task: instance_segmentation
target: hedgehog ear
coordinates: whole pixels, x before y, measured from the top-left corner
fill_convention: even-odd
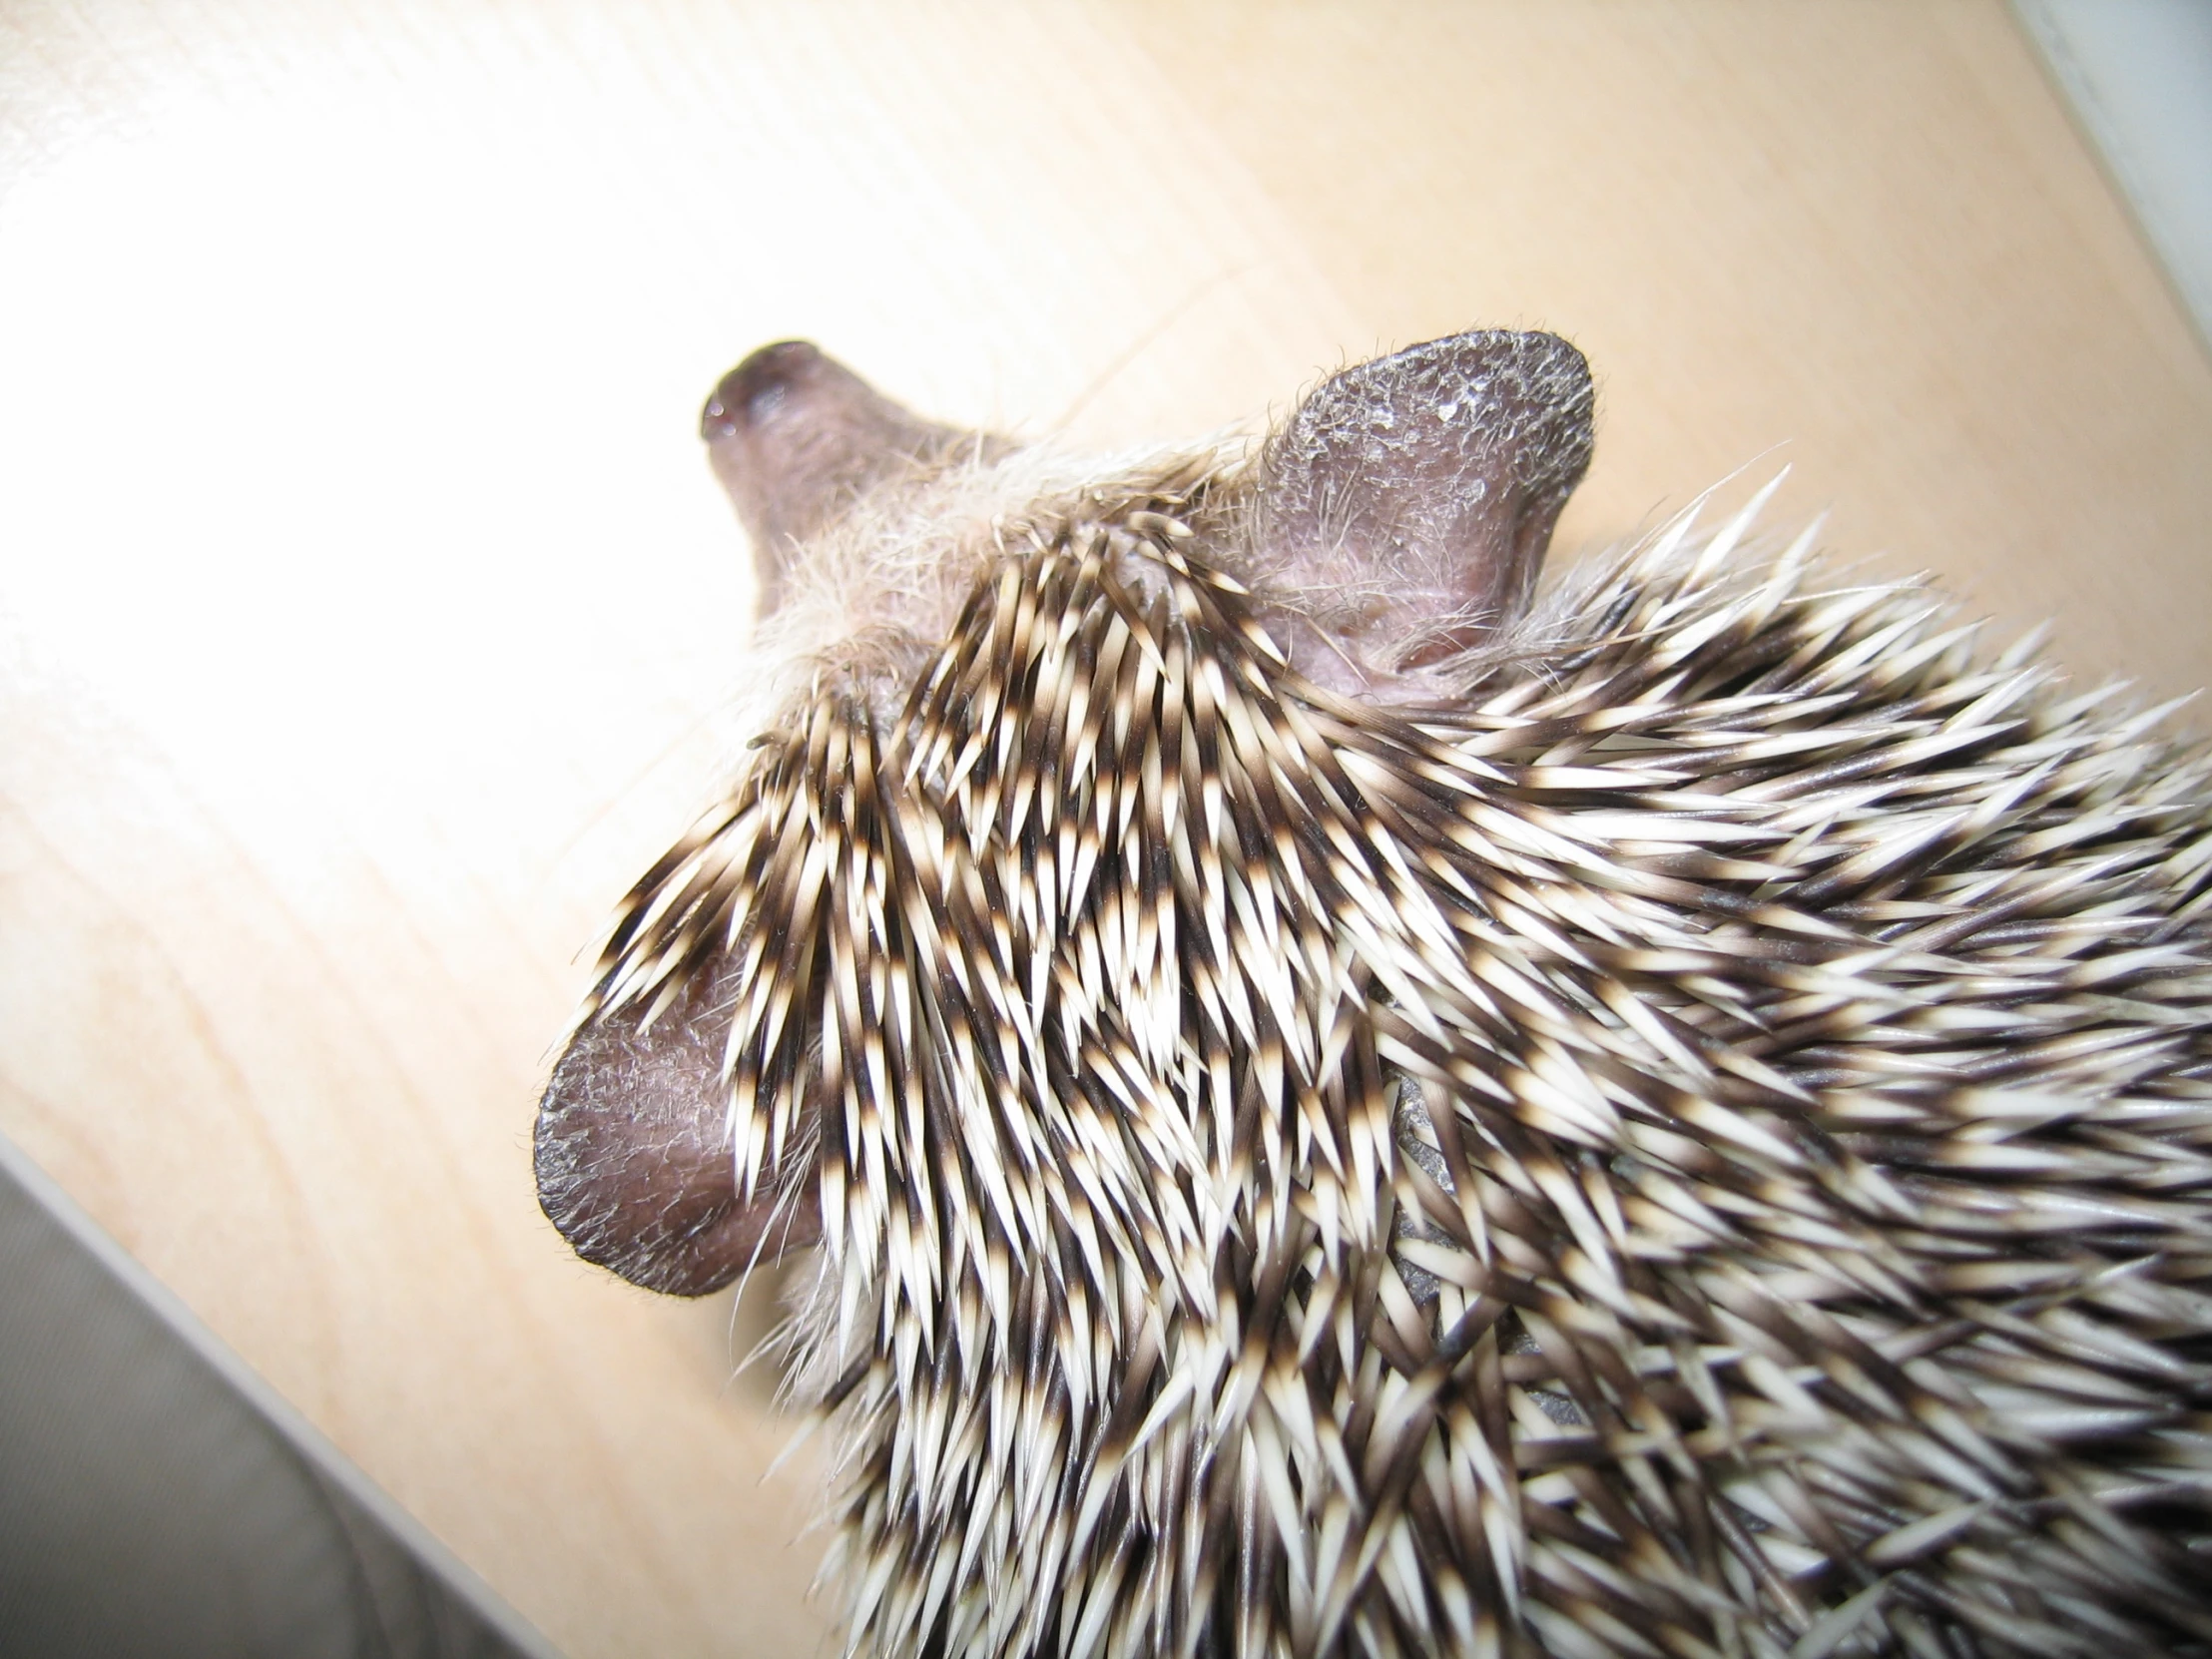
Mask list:
[[[1266,445],[1260,468],[1258,597],[1261,614],[1287,637],[1296,669],[1331,689],[1366,694],[1476,645],[1526,611],[1558,514],[1587,467],[1592,445],[1593,395],[1587,364],[1578,349],[1551,333],[1479,330],[1421,344],[1339,373],[1312,392]]]
[[[810,342],[792,340],[758,349],[724,377],[703,409],[701,427],[715,469],[755,544],[761,615],[771,613],[784,598],[791,550],[873,486],[916,465],[939,458],[969,434],[924,420],[884,396]]]
[[[732,1024],[727,970],[708,969],[650,1024],[638,1003],[594,1013],[570,1041],[553,1071],[541,1103],[535,1131],[535,1167],[541,1207],[580,1256],[648,1289],[687,1297],[707,1294],[731,1282],[753,1264],[820,1241],[819,1196],[810,1172],[771,1167],[751,1200],[740,1192],[722,1061]]]

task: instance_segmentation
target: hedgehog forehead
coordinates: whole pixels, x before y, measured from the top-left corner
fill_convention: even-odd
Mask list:
[[[1109,522],[1136,508],[1240,475],[1249,457],[1243,439],[1210,444],[1138,451],[1104,457],[1071,454],[1040,446],[997,457],[971,450],[948,465],[908,473],[871,491],[820,533],[790,550],[782,600],[756,628],[755,649],[771,687],[770,705],[790,716],[828,691],[857,695],[886,733],[906,695],[943,648],[968,597],[996,563],[1055,544],[1086,520]]]

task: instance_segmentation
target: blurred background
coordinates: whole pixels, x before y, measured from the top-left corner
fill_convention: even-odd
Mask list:
[[[751,561],[695,442],[697,407],[724,368],[765,340],[808,335],[922,412],[1092,447],[1259,425],[1344,362],[1470,325],[1550,326],[1581,344],[1599,376],[1598,460],[1558,533],[1555,561],[1637,534],[1715,483],[1736,499],[1786,464],[1777,528],[1827,512],[1826,544],[1886,572],[1928,571],[2006,632],[2052,617],[2054,654],[2088,680],[2125,673],[2162,698],[2212,682],[2212,359],[2200,330],[2208,145],[2160,145],[2212,113],[2212,8],[2186,0],[2004,6],[1996,0],[8,0],[0,38],[0,1132],[124,1253],[210,1353],[235,1354],[301,1456],[343,1464],[471,1606],[505,1602],[570,1656],[828,1653],[829,1608],[807,1600],[825,1467],[769,1408],[773,1378],[732,1375],[772,1299],[659,1302],[575,1261],[536,1210],[528,1158],[533,1101],[615,899],[716,790],[745,683]],[[17,1489],[12,1536],[54,1536]]]

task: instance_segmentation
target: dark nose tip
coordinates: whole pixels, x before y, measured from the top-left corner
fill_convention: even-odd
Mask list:
[[[733,436],[774,416],[800,382],[817,373],[824,359],[820,350],[809,341],[789,340],[765,346],[752,353],[724,376],[702,410],[701,435],[710,443]]]

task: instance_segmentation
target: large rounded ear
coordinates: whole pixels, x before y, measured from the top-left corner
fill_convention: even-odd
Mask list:
[[[806,341],[785,341],[759,349],[725,375],[703,409],[701,427],[712,463],[754,541],[762,615],[772,612],[783,598],[792,549],[877,484],[940,459],[973,434],[924,420],[879,393],[845,367]]]
[[[1475,646],[1526,611],[1559,512],[1586,469],[1592,448],[1593,394],[1587,363],[1571,344],[1548,332],[1476,331],[1429,342],[1348,369],[1320,385],[1272,437],[1261,455],[1256,558],[1261,614],[1284,635],[1296,669],[1322,685],[1357,694],[1388,690],[1408,674]]]
[[[541,1206],[579,1255],[648,1289],[684,1296],[702,1295],[729,1284],[759,1257],[765,1260],[820,1240],[819,1195],[805,1172],[793,1183],[774,1167],[764,1173],[757,1197],[740,1194],[722,1063],[732,1024],[726,974],[701,973],[686,991],[648,1023],[640,1002],[601,1011],[588,1018],[557,1062],[542,1100],[535,1132],[535,1166]]]

